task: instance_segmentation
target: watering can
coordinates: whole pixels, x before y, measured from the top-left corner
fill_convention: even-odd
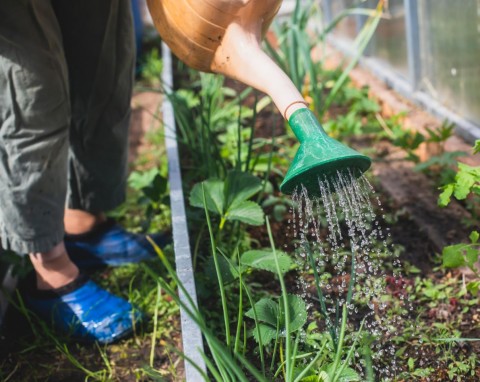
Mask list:
[[[345,171],[349,168],[360,174],[370,168],[371,160],[367,157],[333,139],[326,134],[314,114],[309,110],[303,97],[290,79],[261,48],[261,40],[280,7],[282,0],[146,0],[154,23],[162,38],[178,58],[193,68],[205,72],[219,73],[240,81],[269,95],[291,127],[301,144],[280,188],[283,193],[292,194],[298,185],[303,184],[311,196],[319,194],[318,176],[329,178],[338,171]]]

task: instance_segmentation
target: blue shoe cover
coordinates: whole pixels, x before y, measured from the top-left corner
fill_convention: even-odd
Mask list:
[[[26,306],[54,328],[76,339],[88,342],[98,342],[104,344],[111,343],[132,333],[134,324],[142,320],[143,314],[132,306],[129,302],[106,291],[84,276],[80,276],[76,280],[64,287],[55,290],[43,291],[35,290],[24,295]]]
[[[145,236],[131,233],[127,231],[117,224],[112,220],[108,220],[101,224],[92,231],[81,235],[66,235],[64,240],[66,248],[70,258],[78,267],[83,269],[92,268],[98,268],[104,266],[119,266],[130,263],[136,263],[144,260],[148,260],[156,257],[155,251],[150,243]],[[168,239],[166,235],[152,235],[151,237],[156,244],[162,247],[168,243]]]

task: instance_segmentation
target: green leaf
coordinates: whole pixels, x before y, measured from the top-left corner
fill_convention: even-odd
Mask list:
[[[411,357],[410,357],[407,362],[408,367],[410,371],[413,371],[415,367],[415,360]]]
[[[264,214],[262,209],[257,203],[247,200],[261,189],[261,181],[256,177],[248,173],[237,171],[230,171],[225,182],[219,179],[213,178],[203,182],[195,184],[190,194],[190,204],[195,207],[204,208],[203,193],[204,189],[205,195],[206,206],[208,210],[219,215],[226,220],[235,220],[254,225],[262,225],[264,221]]]
[[[185,105],[188,109],[192,109],[199,105],[200,105],[200,100],[196,93],[191,90],[185,89],[180,89],[176,91],[173,94],[175,101],[184,103]]]
[[[476,140],[474,145],[473,152],[475,154],[480,153],[480,140]]]
[[[334,379],[337,381],[342,382],[352,382],[361,381],[360,377],[356,371],[348,367],[345,367],[345,368],[342,372],[338,377],[338,379]],[[323,369],[322,370],[332,376],[338,369],[337,370],[333,370],[334,363],[331,363],[321,368]],[[339,365],[338,368],[342,367],[342,365]]]
[[[271,326],[266,324],[260,323],[255,329],[254,327],[253,334],[254,338],[257,342],[258,344],[259,340],[259,330],[261,335],[262,340],[262,344],[265,345],[269,344],[272,340],[276,338],[277,332],[275,328]]]
[[[233,206],[246,200],[247,200],[261,190],[261,180],[257,177],[249,173],[234,170],[229,172],[225,181],[225,191],[224,189],[226,205],[229,206]]]
[[[470,240],[472,244],[473,244],[477,243],[478,239],[479,239],[480,235],[477,231],[472,231],[469,237]]]
[[[153,168],[145,172],[135,171],[131,173],[128,179],[129,186],[136,190],[140,190],[145,187],[149,186],[153,181],[155,177],[158,173],[158,168]]]
[[[477,261],[479,257],[479,250],[473,246],[469,246],[465,248],[465,258],[466,264],[469,268],[474,269],[474,266]]]
[[[354,370],[348,367],[346,367],[342,372],[339,377],[338,380],[340,382],[352,382],[361,381],[361,379],[357,372]]]
[[[234,205],[228,209],[225,215],[227,220],[236,220],[252,225],[262,225],[264,222],[264,214],[262,209],[257,203],[250,201],[243,201]]]
[[[279,314],[278,304],[270,298],[264,298],[260,300],[255,304],[255,309],[257,316],[257,320],[267,323],[276,328],[277,324],[277,318]],[[253,307],[244,314],[248,317],[254,319]]]
[[[476,296],[478,293],[480,289],[480,281],[471,281],[473,282],[469,282],[466,287],[469,292],[474,296]]]
[[[302,298],[296,295],[288,295],[288,301],[290,317],[290,332],[294,332],[298,330],[304,326],[306,322],[307,318],[307,314],[306,305]]]
[[[277,324],[280,333],[285,333],[286,327],[284,313],[279,318],[280,310],[278,303],[268,298],[264,298],[255,303],[255,309],[258,321],[270,326],[272,330],[277,330]],[[290,333],[294,332],[303,327],[306,322],[307,314],[305,302],[298,296],[294,295],[288,295],[287,298],[290,317]],[[244,314],[248,317],[254,319],[253,307]]]
[[[283,204],[278,204],[274,206],[273,211],[273,216],[276,221],[279,222],[283,221],[284,218],[288,211],[287,207]]]
[[[475,176],[471,173],[467,171],[458,171],[456,178],[456,182],[455,186],[454,195],[458,200],[462,200],[466,198],[474,184],[475,184],[476,180]]]
[[[253,268],[264,270],[276,273],[277,271],[275,260],[275,257],[272,250],[251,250],[242,254],[240,262],[244,265],[249,266]],[[284,273],[288,271],[292,265],[292,260],[287,254],[283,252],[277,251],[276,253],[281,273]]]
[[[456,186],[452,183],[440,188],[443,190],[439,197],[438,201],[438,205],[442,207],[446,207],[450,202],[455,187]]]
[[[162,176],[157,168],[153,168],[147,171],[136,171],[131,173],[128,179],[129,186],[137,190],[141,190],[147,198],[151,200],[156,202],[160,201],[162,197],[165,193],[167,189],[167,180]]]
[[[443,266],[447,268],[456,268],[465,265],[465,259],[463,255],[463,251],[468,247],[468,244],[459,244],[453,245],[443,248],[442,254]]]
[[[433,368],[429,367],[425,368],[418,368],[414,371],[412,372],[412,376],[421,377],[427,377],[433,372]]]
[[[145,365],[141,367],[142,372],[147,376],[149,377],[148,380],[155,382],[165,382],[165,379],[163,375],[158,371],[151,367],[147,365]]]
[[[162,196],[166,193],[167,187],[167,180],[159,174],[157,174],[154,179],[152,183],[148,186],[143,188],[142,190],[145,195],[150,199],[153,201],[160,201]]]
[[[222,216],[224,211],[224,198],[223,200],[224,183],[218,179],[213,178],[206,181],[199,183],[195,184],[191,191],[189,200],[191,205],[195,207],[204,208],[203,191],[204,189],[205,193],[206,206],[208,210],[212,212]],[[202,183],[204,187],[202,189]]]
[[[301,379],[301,382],[330,382],[331,380],[327,373],[326,374],[323,370],[319,375],[308,376]]]

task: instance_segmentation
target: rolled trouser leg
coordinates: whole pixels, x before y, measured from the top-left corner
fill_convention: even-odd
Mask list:
[[[1,0],[0,5],[0,231],[2,246],[20,253],[48,251],[63,240],[63,218],[67,180],[68,146],[68,131],[70,119],[70,111],[66,65],[64,59],[60,30],[49,0]]]
[[[54,0],[53,4],[62,31],[65,53],[68,64],[72,105],[71,144],[69,168],[69,188],[66,207],[96,213],[109,210],[122,203],[125,197],[128,151],[128,130],[130,118],[130,104],[133,82],[135,49],[130,0],[112,0],[106,1],[90,0],[74,1]]]

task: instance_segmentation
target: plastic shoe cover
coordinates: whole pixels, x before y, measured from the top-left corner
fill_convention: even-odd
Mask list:
[[[33,291],[25,295],[25,300],[27,307],[56,329],[77,339],[89,342],[97,341],[104,344],[111,343],[130,334],[133,330],[134,324],[142,320],[143,314],[124,299],[116,296],[101,288],[94,282],[83,276],[79,276],[76,280],[64,287],[50,291]]]
[[[70,258],[78,267],[83,269],[90,268],[96,268],[104,266],[118,266],[130,263],[136,263],[145,260],[151,259],[156,257],[155,251],[150,243],[145,236],[131,233],[124,229],[113,220],[109,220],[101,224],[92,231],[81,235],[65,235],[65,245]],[[161,247],[165,246],[169,240],[166,235],[150,235],[156,244]]]

